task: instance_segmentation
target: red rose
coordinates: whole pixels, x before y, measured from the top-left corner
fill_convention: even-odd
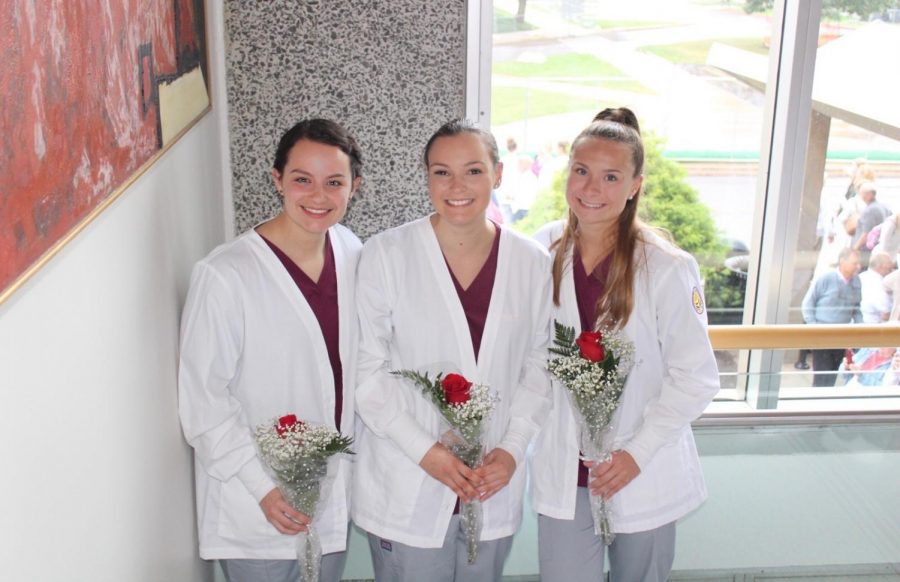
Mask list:
[[[441,386],[444,392],[446,400],[450,404],[464,404],[469,400],[470,394],[469,392],[472,384],[462,376],[458,374],[451,373],[441,380]]]
[[[591,362],[599,362],[605,360],[605,352],[602,343],[602,336],[600,332],[582,332],[576,340],[576,343],[580,349],[580,355],[585,359]]]
[[[283,437],[285,432],[286,432],[299,423],[295,414],[289,414],[289,415],[283,416],[278,419],[278,423],[276,429],[279,435]]]

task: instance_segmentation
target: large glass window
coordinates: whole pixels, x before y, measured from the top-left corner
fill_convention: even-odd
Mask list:
[[[820,277],[834,278],[840,252],[864,238],[855,255],[869,275],[843,277],[866,290],[860,312],[868,305],[867,321],[897,319],[891,278],[900,250],[900,227],[894,244],[889,212],[900,209],[900,81],[890,61],[900,53],[900,2],[794,2],[754,0],[495,0],[488,8],[481,2],[482,26],[492,32],[481,36],[482,73],[480,95],[490,97],[478,107],[500,144],[505,169],[503,183],[496,193],[497,216],[526,234],[564,215],[563,174],[569,144],[602,108],[628,106],[638,115],[648,151],[641,214],[647,222],[666,229],[701,264],[710,323],[716,325],[804,323],[802,300]],[[861,376],[843,372],[879,348],[847,352],[847,347],[809,350],[716,350],[724,387],[719,400],[772,409],[805,399],[869,395],[896,407],[897,388],[857,381],[872,378],[871,369]],[[867,176],[877,189],[877,205],[870,208],[855,191]],[[890,265],[867,269],[870,256],[885,249]],[[825,302],[815,307],[824,314],[842,310]],[[890,346],[880,350],[885,361]]]

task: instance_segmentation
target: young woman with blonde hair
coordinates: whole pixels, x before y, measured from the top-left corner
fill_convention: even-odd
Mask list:
[[[707,334],[707,322],[698,268],[694,259],[638,220],[637,209],[641,193],[644,152],[636,116],[628,109],[604,110],[576,139],[571,150],[566,191],[568,219],[548,225],[536,235],[553,253],[554,317],[563,324],[583,330],[618,327],[635,345],[635,363],[627,382],[617,414],[611,461],[589,466],[579,460],[578,428],[563,387],[554,381],[554,409],[537,437],[531,460],[532,505],[539,514],[539,551],[541,578],[546,582],[603,581],[604,545],[594,531],[588,495],[600,495],[610,502],[616,537],[609,549],[611,581],[665,581],[674,560],[675,522],[701,504],[706,494],[690,423],[702,413],[719,389],[717,368]]]

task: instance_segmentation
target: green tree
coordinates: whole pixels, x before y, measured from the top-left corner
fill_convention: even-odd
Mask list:
[[[668,231],[677,245],[694,256],[703,264],[719,265],[725,256],[726,248],[708,207],[701,202],[696,191],[685,179],[686,172],[679,164],[662,156],[661,139],[650,134],[645,137],[645,174],[638,216],[647,223]]]
[[[697,193],[685,179],[686,172],[679,164],[662,156],[661,140],[648,132],[644,136],[645,150],[645,174],[638,216],[644,221],[669,232],[677,245],[697,258],[699,262],[709,265],[720,265],[726,250],[708,207],[701,202]],[[564,218],[567,208],[564,195],[565,187],[565,171],[555,177],[550,188],[540,193],[528,215],[514,226],[525,234],[531,234],[548,222]]]
[[[686,172],[680,165],[662,156],[661,139],[645,132],[645,175],[638,214],[644,222],[667,231],[677,245],[694,256],[700,264],[710,324],[740,324],[745,296],[746,276],[731,271],[724,266],[723,261],[727,249],[717,228],[708,207],[703,204],[697,193],[685,179]],[[527,216],[514,226],[523,233],[532,234],[546,223],[563,218],[567,211],[565,192],[566,171],[562,170],[555,176],[550,187],[540,193]]]
[[[822,6],[823,12],[827,15],[836,15],[840,13],[846,13],[855,15],[862,19],[868,19],[869,15],[873,13],[879,13],[889,8],[895,8],[900,7],[900,0],[823,0]],[[774,0],[747,0],[744,5],[744,9],[746,13],[762,12],[771,9],[774,3]]]

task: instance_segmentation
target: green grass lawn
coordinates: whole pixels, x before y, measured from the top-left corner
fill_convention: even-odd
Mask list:
[[[502,87],[494,86],[492,90],[491,125],[500,125],[529,118],[579,111],[589,112],[586,117],[586,123],[599,105],[596,100],[582,97],[575,97],[553,92],[537,90],[531,90],[520,87]]]
[[[674,63],[701,64],[705,63],[711,45],[716,42],[768,56],[768,49],[764,44],[762,38],[753,38],[739,37],[735,38],[707,39],[683,43],[663,45],[644,46],[639,50],[662,57]]]
[[[620,70],[605,61],[588,54],[571,53],[550,56],[542,63],[529,63],[510,61],[495,63],[493,67],[493,74],[519,77],[540,78],[550,81],[573,83],[592,86],[607,86],[616,90],[645,93],[654,93],[650,89],[638,82],[633,80]]]

